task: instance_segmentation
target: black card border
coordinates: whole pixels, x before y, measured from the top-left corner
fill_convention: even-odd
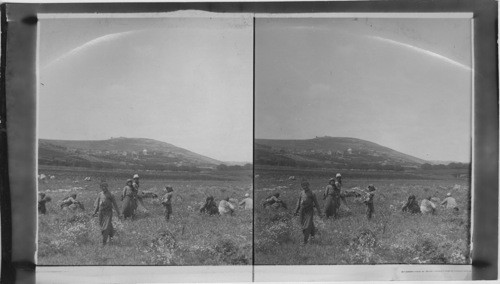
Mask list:
[[[37,13],[127,13],[166,12],[189,9],[214,12],[237,13],[275,13],[279,14],[324,12],[329,13],[420,13],[472,12],[474,22],[474,98],[473,169],[474,207],[472,240],[474,244],[472,256],[473,280],[493,280],[498,278],[498,144],[498,49],[497,45],[498,9],[497,2],[492,0],[425,0],[421,1],[401,0],[382,1],[269,2],[143,3],[9,4],[1,4],[1,37],[0,93],[0,186],[2,263],[1,283],[13,283],[26,280],[34,280],[35,265],[34,258],[34,243],[36,232],[36,213],[34,208],[16,208],[13,201],[20,195],[10,191],[12,171],[8,169],[19,162],[9,150],[8,138],[13,133],[8,127],[7,113],[20,110],[7,107],[7,94],[11,95],[15,94],[16,99],[26,100],[25,105],[33,105],[36,101],[36,85],[35,50],[37,35]],[[23,204],[34,204],[37,194],[28,190]],[[34,170],[36,161],[33,157],[22,161],[27,162],[26,170]],[[33,133],[31,141],[14,141],[26,143],[28,152],[32,150],[36,138]],[[27,222],[19,223],[13,222],[13,218],[22,213]],[[32,243],[19,243],[20,238],[27,235],[32,237]],[[27,113],[26,124],[36,120],[34,112]],[[32,125],[27,130],[36,128]],[[19,250],[20,254],[12,255]]]

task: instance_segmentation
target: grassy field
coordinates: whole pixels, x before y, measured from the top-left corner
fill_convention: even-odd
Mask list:
[[[377,179],[365,178],[358,174],[356,178],[350,178],[348,174],[344,174],[343,185],[345,189],[357,187],[365,189],[371,183],[376,187],[374,203],[375,214],[372,220],[367,220],[365,213],[366,207],[361,201],[353,197],[347,199],[350,212],[344,211],[339,219],[322,219],[316,215],[314,220],[317,230],[317,237],[305,246],[301,246],[302,234],[297,218],[293,214],[299,193],[301,178],[306,178],[311,184],[310,188],[315,192],[323,212],[324,202],[321,195],[328,182],[328,178],[319,174],[293,172],[295,180],[288,180],[290,172],[258,170],[255,182],[255,237],[254,250],[255,264],[279,264],[283,265],[314,264],[456,264],[469,264],[470,209],[469,182],[465,179],[456,179],[449,175],[432,174],[432,179],[405,179],[383,178],[383,173],[379,173]],[[454,213],[439,207],[436,215],[411,215],[400,211],[409,195],[414,194],[419,202],[427,196],[435,196],[443,199],[450,191],[459,204],[460,211]],[[261,204],[264,199],[275,192],[280,192],[282,198],[288,205],[288,210],[264,209]]]
[[[140,176],[152,178],[141,178],[141,190],[153,191],[162,197],[165,193],[162,189],[166,184],[174,187],[173,212],[170,222],[166,222],[163,216],[163,208],[158,199],[149,199],[143,200],[148,212],[141,211],[135,220],[119,220],[115,211],[112,220],[117,234],[112,242],[104,248],[101,244],[101,238],[97,218],[92,216],[95,199],[99,191],[100,178],[106,179],[110,190],[117,200],[118,205],[121,209],[120,195],[128,175],[120,172],[109,172],[105,174],[68,170],[58,171],[54,169],[48,172],[45,168],[44,174],[55,175],[55,179],[39,183],[39,192],[44,192],[53,199],[47,205],[48,214],[39,216],[38,233],[38,265],[246,265],[252,263],[252,211],[237,210],[234,216],[207,216],[198,214],[198,210],[208,195],[213,195],[217,202],[226,197],[242,199],[245,193],[252,193],[252,185],[251,172],[237,173],[230,178],[228,173],[206,180],[190,177],[189,181],[179,176],[166,176],[162,178],[160,173],[150,174],[138,172]],[[84,203],[85,212],[74,213],[60,210],[57,202],[72,193],[78,193],[77,199]],[[92,181],[82,181],[86,175],[92,177]]]

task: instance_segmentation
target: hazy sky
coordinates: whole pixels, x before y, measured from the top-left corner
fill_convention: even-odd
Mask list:
[[[315,18],[275,19],[261,18],[256,20],[255,97],[255,138],[292,139],[308,139],[317,136],[353,137],[368,140],[423,159],[436,160],[470,161],[472,77],[470,19],[327,19]]]
[[[108,139],[112,137],[135,137],[157,139],[223,161],[252,161],[253,121],[253,19],[248,17],[221,18],[213,15],[202,17],[156,18],[131,18],[41,19],[39,37],[39,77],[38,130],[39,138],[81,140]]]

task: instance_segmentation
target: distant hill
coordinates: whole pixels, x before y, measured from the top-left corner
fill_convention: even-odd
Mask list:
[[[167,143],[151,139],[139,138],[125,138],[122,137],[105,140],[54,140],[40,139],[38,155],[39,164],[98,168],[137,168],[157,170],[188,170],[198,168],[214,168],[222,162]]]
[[[369,141],[354,138],[342,137],[331,137],[325,136],[312,139],[300,140],[288,140],[256,139],[254,149],[255,165],[272,165],[298,167],[325,167],[353,169],[374,169],[401,170],[405,168],[418,167],[427,161],[405,154]]]

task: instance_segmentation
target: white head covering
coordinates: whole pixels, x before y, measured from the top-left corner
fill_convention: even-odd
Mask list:
[[[450,192],[448,193],[447,194],[448,197],[452,195],[451,194]]]
[[[341,175],[342,174],[338,173],[336,174],[336,178],[341,177]]]
[[[135,179],[140,177],[139,176],[138,174],[134,174],[133,178]]]
[[[245,197],[249,197],[250,196],[248,192],[247,194],[246,192]]]

